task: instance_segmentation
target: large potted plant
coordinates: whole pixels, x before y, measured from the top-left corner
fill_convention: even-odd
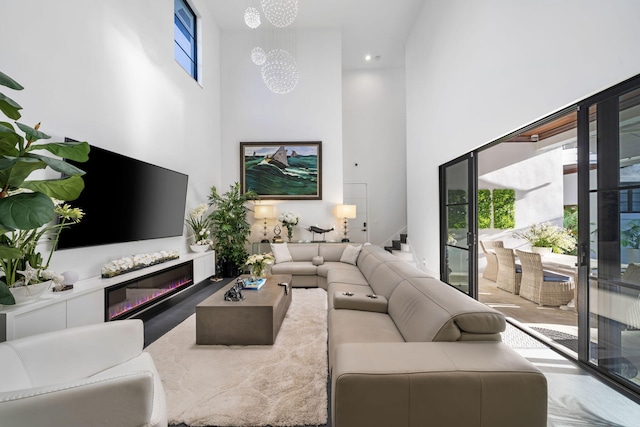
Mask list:
[[[16,303],[10,289],[20,284],[25,286],[47,279],[41,274],[49,264],[51,253],[45,262],[37,247],[43,237],[55,239],[66,225],[81,218],[81,212],[66,205],[54,202],[75,200],[84,188],[83,171],[63,160],[68,159],[83,163],[88,160],[89,146],[88,142],[52,142],[41,144],[35,142],[51,138],[39,130],[40,124],[31,127],[19,122],[21,105],[0,92],[0,110],[10,121],[0,121],[0,304],[10,305]],[[29,179],[35,171],[48,168],[59,173],[61,177],[54,179]],[[0,71],[0,85],[13,90],[23,90],[22,85]],[[59,214],[60,222],[53,223],[55,213]],[[50,248],[52,252],[55,247],[55,240]],[[57,157],[46,156],[46,151]]]
[[[246,217],[249,210],[247,206],[247,201],[259,199],[255,192],[249,191],[242,194],[240,184],[236,182],[230,186],[230,190],[220,195],[215,186],[211,186],[211,191],[208,201],[213,210],[209,215],[211,226],[211,235],[214,241],[214,247],[218,264],[222,266],[222,273],[224,277],[232,277],[241,273],[244,264],[248,256],[248,252],[245,246],[248,242],[251,229]]]
[[[569,230],[547,222],[531,225],[527,230],[512,233],[514,237],[526,240],[530,243],[533,252],[543,252],[566,253],[572,252],[576,245],[576,239]]]

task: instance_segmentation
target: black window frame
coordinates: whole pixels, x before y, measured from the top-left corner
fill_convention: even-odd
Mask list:
[[[190,52],[186,52],[180,44],[174,35],[174,46],[181,50],[191,62],[191,69],[187,69],[183,63],[178,58],[174,53],[174,58],[181,66],[186,71],[198,82],[198,57],[197,52],[198,40],[197,35],[198,21],[197,16],[189,3],[185,0],[174,0],[174,34],[176,30],[180,31],[190,42]],[[179,3],[190,15],[193,20],[193,34],[188,30],[187,25],[178,13],[179,8],[177,6]]]

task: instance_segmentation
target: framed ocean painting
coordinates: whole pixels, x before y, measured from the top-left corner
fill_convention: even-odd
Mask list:
[[[321,142],[240,142],[240,177],[242,192],[254,191],[263,199],[286,200],[322,200],[322,163]]]

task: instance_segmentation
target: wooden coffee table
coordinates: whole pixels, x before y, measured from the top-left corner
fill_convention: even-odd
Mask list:
[[[274,343],[286,313],[290,305],[293,291],[291,275],[272,275],[267,277],[267,282],[258,290],[243,290],[244,301],[224,301],[224,294],[235,284],[235,280],[200,303],[196,307],[196,344],[221,345],[270,345]],[[284,293],[284,288],[277,283],[289,283],[288,294]]]

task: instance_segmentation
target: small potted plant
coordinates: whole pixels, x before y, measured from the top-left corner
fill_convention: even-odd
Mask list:
[[[193,252],[205,252],[213,242],[210,238],[210,232],[211,222],[207,215],[208,206],[206,203],[202,203],[195,208],[191,210],[185,221],[190,230],[190,234],[189,238],[194,240],[190,247]]]
[[[530,243],[532,252],[537,252],[543,254],[552,252],[561,254],[570,252],[576,247],[576,239],[570,231],[562,227],[557,226],[547,222],[532,225],[525,231],[514,232],[512,236],[526,240]]]
[[[245,261],[245,266],[249,268],[250,273],[252,280],[263,277],[267,276],[267,267],[275,262],[275,257],[270,253],[263,253],[261,254],[253,254],[248,257],[246,263]]]

